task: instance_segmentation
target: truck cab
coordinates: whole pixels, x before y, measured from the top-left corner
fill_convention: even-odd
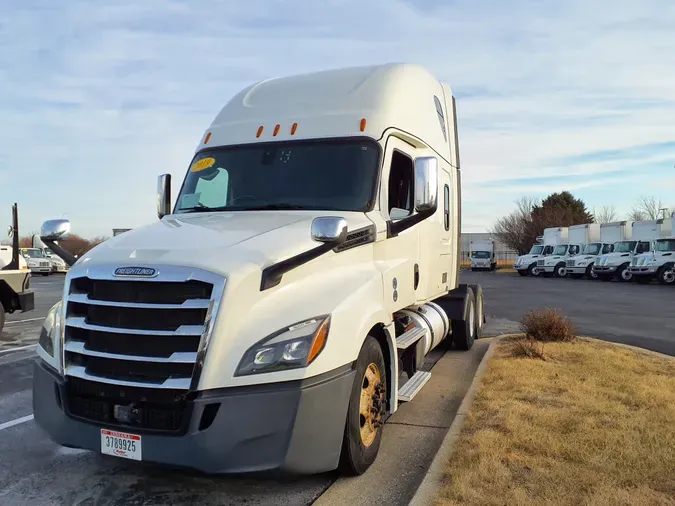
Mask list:
[[[561,244],[554,247],[552,254],[544,258],[537,260],[537,265],[536,270],[538,274],[545,276],[564,277],[566,274],[566,265],[567,259],[574,257],[580,254],[584,246],[583,244]]]
[[[630,267],[630,272],[637,283],[644,284],[648,284],[654,279],[663,285],[675,285],[675,236],[657,239],[652,242],[651,252],[637,255],[633,257]]]
[[[21,248],[21,254],[26,262],[28,267],[33,274],[40,274],[44,276],[49,276],[52,271],[52,263],[48,257],[47,257],[42,249],[36,248]]]
[[[552,255],[556,246],[568,243],[568,227],[552,227],[544,230],[543,235],[536,238],[540,244],[533,245],[529,253],[518,257],[514,264],[514,269],[522,276],[537,276],[541,273],[537,268],[539,263],[543,258]]]
[[[593,266],[595,262],[600,255],[611,253],[613,245],[608,243],[598,242],[593,242],[585,245],[582,252],[578,255],[569,257],[566,261],[565,271],[568,276],[579,279],[585,277],[589,279],[597,279],[597,275],[593,272]]]
[[[309,474],[341,469],[346,474],[363,474],[377,457],[386,418],[417,395],[433,373],[423,368],[425,355],[441,345],[470,350],[485,321],[481,286],[459,284],[461,187],[455,102],[450,88],[417,65],[392,64],[334,70],[267,80],[244,88],[225,105],[202,135],[172,206],[170,175],[158,177],[158,221],[115,236],[73,261],[65,281],[64,297],[45,320],[34,373],[35,422],[57,443],[123,458],[193,468],[209,473],[272,471]],[[70,232],[68,220],[50,220],[43,225],[41,237],[49,247]]]

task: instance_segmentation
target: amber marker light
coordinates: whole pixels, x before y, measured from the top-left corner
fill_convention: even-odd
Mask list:
[[[366,119],[367,118],[362,118],[360,122],[360,130],[361,132],[365,131],[367,122]]]
[[[273,136],[277,136],[278,134],[280,129],[280,125],[278,124],[274,127]]]
[[[207,144],[208,143],[210,139],[212,134],[211,133],[210,131],[206,136],[204,140],[204,144]]]
[[[326,343],[329,329],[330,325],[330,316],[324,320],[316,331],[312,345],[308,355],[307,362],[308,365],[317,357],[324,348]]]
[[[290,130],[291,135],[294,135],[296,133],[297,127],[298,126],[297,121],[295,124],[294,122],[291,128],[291,132]]]
[[[258,128],[256,135],[256,138],[259,138],[262,134],[264,129],[262,125]]]

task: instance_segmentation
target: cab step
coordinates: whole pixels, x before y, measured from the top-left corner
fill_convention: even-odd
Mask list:
[[[398,390],[398,397],[399,401],[407,402],[412,400],[425,385],[429,380],[431,376],[431,372],[418,371]]]
[[[406,349],[415,343],[424,336],[425,330],[419,327],[414,327],[396,338],[396,343],[397,349]]]

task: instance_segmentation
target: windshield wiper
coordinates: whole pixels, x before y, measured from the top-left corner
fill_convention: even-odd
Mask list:
[[[218,211],[226,209],[226,207],[210,207],[200,203],[195,207],[178,209],[181,212],[207,212]]]

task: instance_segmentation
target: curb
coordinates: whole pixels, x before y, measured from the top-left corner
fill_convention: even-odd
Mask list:
[[[512,334],[503,334],[493,338],[477,369],[476,373],[451,425],[440,446],[428,470],[426,475],[409,504],[409,506],[429,506],[433,504],[438,490],[441,486],[443,481],[445,464],[452,454],[457,441],[462,431],[466,418],[471,407],[477,390],[482,378],[486,371],[488,362],[501,339]]]
[[[648,349],[632,345],[601,339],[595,337],[585,336],[578,336],[578,338],[591,340],[606,344],[613,345],[631,350],[637,352],[655,356],[659,358],[671,359],[675,359],[675,356],[666,354]]]

